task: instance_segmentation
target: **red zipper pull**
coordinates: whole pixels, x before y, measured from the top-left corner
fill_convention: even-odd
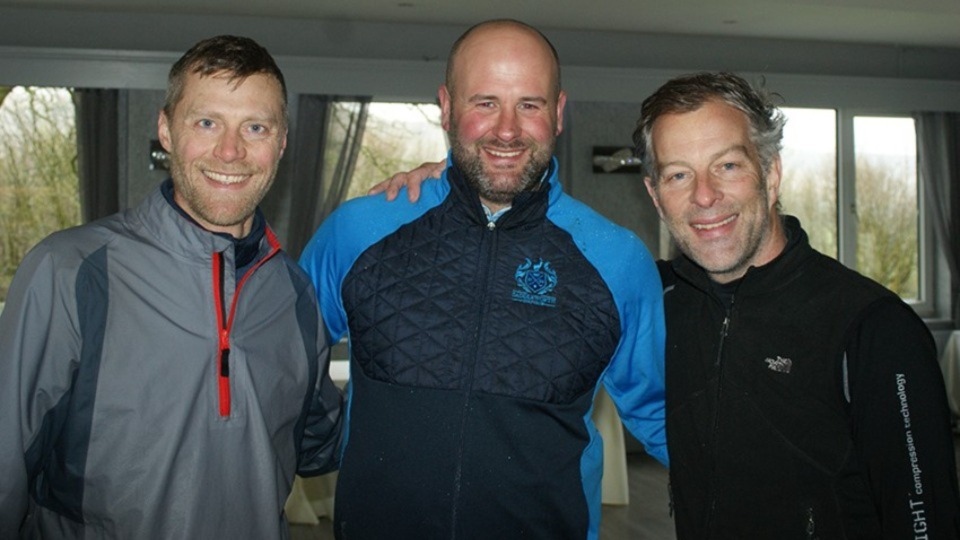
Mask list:
[[[219,333],[218,338],[219,352],[217,370],[217,374],[220,416],[225,418],[230,416],[231,410],[230,371],[229,359],[230,353],[230,334],[241,288],[252,273],[280,250],[279,243],[269,227],[265,233],[272,250],[262,258],[241,278],[237,284],[233,299],[228,310],[224,302],[224,273],[223,253],[214,253],[213,260],[214,300],[217,308],[217,317]]]
[[[229,356],[230,352],[229,341],[229,331],[226,329],[220,329],[220,346],[218,372],[219,406],[219,412],[222,417],[229,417],[231,410],[231,402],[229,372]]]
[[[227,318],[223,295],[223,253],[214,253],[213,258],[213,290],[218,330],[218,344],[219,354],[217,360],[217,376],[219,413],[222,418],[230,416],[231,406],[229,371],[230,334],[230,322]]]

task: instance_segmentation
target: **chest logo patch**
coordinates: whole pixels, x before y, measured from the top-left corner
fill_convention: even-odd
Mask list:
[[[518,266],[514,276],[517,287],[512,294],[512,299],[518,302],[547,307],[556,307],[556,297],[549,295],[558,284],[558,277],[548,261],[540,260],[535,264],[528,258]]]
[[[766,358],[765,360],[770,370],[786,374],[789,374],[792,368],[792,360],[789,358],[785,358],[778,356],[775,358]]]

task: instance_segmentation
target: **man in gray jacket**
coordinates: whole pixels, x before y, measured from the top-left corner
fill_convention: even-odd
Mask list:
[[[137,207],[87,225],[50,235],[25,258],[13,280],[0,326],[0,538],[31,537],[78,538],[287,538],[283,507],[296,473],[317,474],[333,469],[339,444],[341,397],[329,378],[327,340],[310,281],[281,249],[257,207],[272,183],[286,143],[286,94],[283,76],[268,52],[250,39],[222,35],[196,44],[171,68],[166,102],[158,121],[159,139],[171,157],[171,177]]]

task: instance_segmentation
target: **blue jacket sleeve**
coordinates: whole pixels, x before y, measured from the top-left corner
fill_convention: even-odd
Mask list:
[[[344,276],[358,253],[353,253],[345,247],[341,247],[349,238],[349,229],[345,224],[342,211],[337,211],[327,218],[304,249],[299,262],[300,266],[305,270],[316,289],[322,319],[326,326],[330,344],[335,343],[347,333],[347,317],[342,304],[341,287]]]
[[[610,222],[575,200],[561,196],[551,212],[551,217],[571,234],[583,254],[599,272],[610,290],[619,312],[621,324],[620,342],[601,380],[614,403],[625,426],[644,446],[648,453],[664,464],[668,464],[665,418],[664,363],[665,329],[661,280],[652,257],[641,241],[631,232]]]
[[[604,385],[618,409],[622,421],[628,430],[641,442],[648,453],[667,467],[668,462],[665,420],[665,383],[664,363],[665,329],[662,290],[660,279],[652,259],[645,249],[635,257],[623,257],[621,268],[630,268],[629,276],[623,276],[618,297],[622,320],[621,342],[605,374]]]

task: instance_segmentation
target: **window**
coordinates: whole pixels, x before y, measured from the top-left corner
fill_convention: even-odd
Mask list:
[[[439,106],[429,104],[398,103],[375,102],[370,105],[359,156],[347,195],[347,199],[364,195],[370,187],[396,173],[413,169],[424,162],[444,160],[447,150],[445,134],[441,126]]]
[[[818,250],[834,258],[838,258],[837,223],[837,166],[836,111],[829,109],[795,109],[783,108],[787,121],[784,129],[783,148],[781,154],[784,175],[781,181],[781,202],[784,213],[798,217],[810,238],[811,245]]]
[[[917,169],[916,136],[912,117],[875,115],[843,110],[783,108],[788,120],[784,131],[782,201],[784,212],[799,217],[810,237],[814,247],[886,286],[914,305],[922,313],[928,314],[933,303],[928,291],[932,278],[933,259],[924,258],[924,225]]]
[[[855,116],[853,120],[854,132],[855,179],[856,267],[862,272],[909,300],[919,300],[919,216],[916,143],[916,134],[912,118]]]
[[[77,156],[74,107],[70,90],[61,88],[0,87],[0,305],[5,301],[8,288],[18,265],[27,251],[51,232],[81,223],[76,162]]]

